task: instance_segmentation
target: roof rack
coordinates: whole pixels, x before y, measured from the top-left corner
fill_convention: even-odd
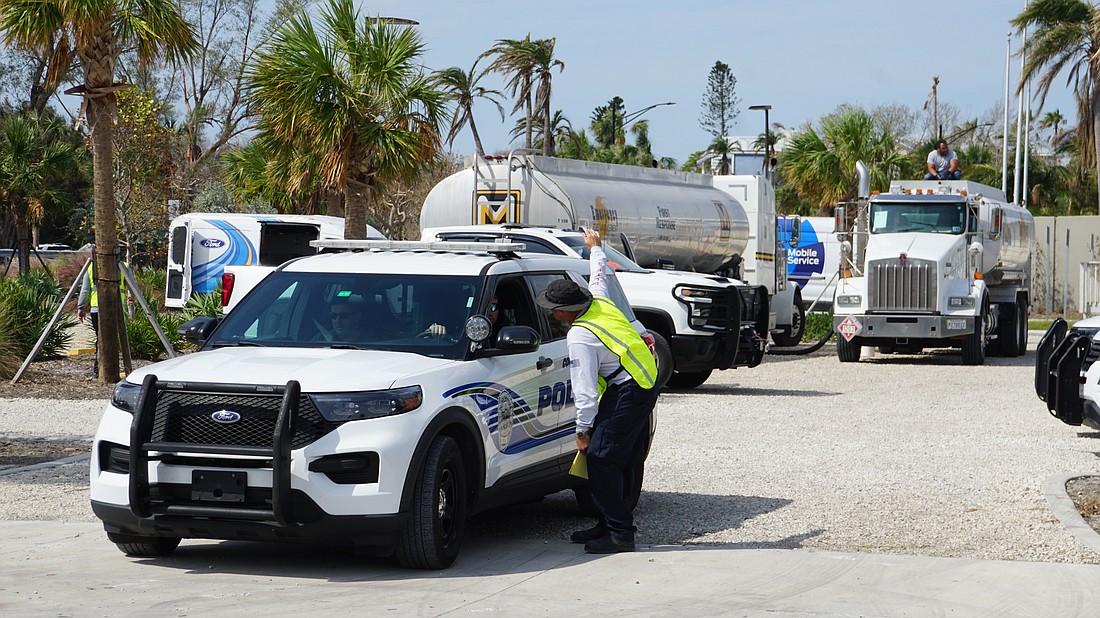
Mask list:
[[[421,251],[430,252],[512,254],[526,250],[526,244],[519,242],[494,242],[490,243],[478,242],[418,241],[368,240],[330,239],[332,240],[311,240],[310,245],[319,249],[331,249],[355,251]]]

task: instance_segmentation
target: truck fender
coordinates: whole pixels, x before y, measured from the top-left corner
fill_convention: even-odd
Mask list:
[[[785,328],[790,326],[796,303],[800,302],[801,289],[798,283],[789,282],[784,290],[775,294],[772,306],[775,312],[775,324],[776,328]]]
[[[468,512],[472,512],[476,507],[476,497],[484,485],[485,473],[485,458],[483,442],[480,429],[469,411],[460,407],[452,407],[443,410],[435,416],[422,433],[413,453],[403,486],[400,502],[400,513],[408,513],[412,507],[413,490],[417,477],[416,472],[421,470],[429,450],[436,437],[442,434],[449,435],[457,441],[463,454],[465,466],[469,473],[468,481],[475,480],[467,483],[469,493],[467,501]]]

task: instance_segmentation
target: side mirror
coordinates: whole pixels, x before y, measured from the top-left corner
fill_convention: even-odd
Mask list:
[[[189,341],[200,344],[206,341],[220,322],[220,319],[206,316],[201,316],[192,319],[179,326],[176,332]]]
[[[532,328],[528,326],[505,326],[500,331],[497,338],[495,347],[501,350],[512,353],[522,353],[535,351],[539,348],[541,341],[539,334]]]
[[[801,225],[802,221],[800,216],[795,216],[790,218],[790,236],[788,240],[788,245],[793,249],[799,246],[801,239]]]
[[[656,269],[672,270],[676,269],[675,268],[674,263],[670,260],[666,258],[656,258]]]

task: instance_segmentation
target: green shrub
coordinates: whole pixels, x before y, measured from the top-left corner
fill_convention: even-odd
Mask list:
[[[212,292],[201,294],[192,294],[190,298],[182,310],[186,320],[202,316],[218,318],[223,315],[222,298],[221,300],[222,293],[220,283],[218,288]]]
[[[166,270],[162,268],[144,267],[133,271],[134,276],[143,295],[152,308],[159,310],[164,308],[164,295],[167,283],[167,274]]]
[[[806,314],[806,323],[802,341],[809,342],[816,342],[833,329],[833,316],[832,312],[814,312]]]
[[[155,330],[143,311],[138,310],[134,318],[127,321],[127,333],[132,357],[149,360],[158,360],[166,351]],[[185,321],[180,314],[173,312],[159,312],[153,309],[157,321],[168,340],[177,351],[184,347],[186,342],[177,332],[178,327]]]
[[[18,355],[24,358],[30,353],[41,334],[58,308],[66,290],[62,291],[55,279],[43,271],[31,271],[25,275],[12,279],[0,279],[0,331],[7,334]],[[71,313],[63,312],[54,328],[45,341],[36,358],[41,359],[61,358],[71,342],[72,335],[67,331],[77,324],[77,320]]]

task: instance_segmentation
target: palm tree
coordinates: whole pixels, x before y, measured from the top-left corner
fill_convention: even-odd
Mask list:
[[[551,110],[552,80],[553,70],[556,66],[560,73],[565,67],[564,62],[553,57],[556,38],[536,40],[533,44],[531,49],[534,66],[534,76],[538,82],[534,107],[542,117],[543,123],[543,156],[554,156],[555,133],[552,127],[553,117]]]
[[[730,173],[730,154],[735,151],[734,144],[722,135],[714,139],[707,150],[720,158],[718,174],[725,175]]]
[[[287,148],[281,155],[293,180],[303,183],[316,174],[327,187],[345,194],[345,238],[365,239],[368,214],[378,202],[378,191],[388,183],[415,174],[433,161],[439,151],[439,131],[448,96],[436,87],[435,79],[421,71],[419,61],[425,47],[413,29],[381,19],[363,18],[351,0],[328,0],[323,6],[318,30],[303,9],[297,12],[276,30],[270,43],[260,50],[250,71],[250,94],[260,110],[259,137]]]
[[[780,166],[784,179],[796,189],[804,201],[815,205],[825,212],[839,201],[855,197],[858,187],[858,179],[855,168],[856,162],[862,160],[870,169],[872,188],[885,189],[891,179],[896,177],[903,161],[897,137],[889,127],[878,126],[873,117],[862,109],[844,106],[820,119],[820,129],[809,125],[792,135],[780,157]]]
[[[1052,148],[1059,140],[1060,134],[1059,127],[1065,124],[1066,118],[1061,114],[1060,110],[1056,109],[1055,110],[1045,113],[1039,124],[1041,128],[1053,129],[1051,140]]]
[[[486,72],[476,72],[477,60],[471,68],[468,72],[458,67],[451,67],[438,72],[436,76],[445,91],[449,92],[455,103],[455,107],[446,141],[449,147],[459,132],[468,123],[473,136],[477,155],[483,157],[485,153],[473,117],[473,104],[475,99],[480,98],[492,102],[498,110],[502,121],[504,120],[504,110],[497,97],[504,96],[499,91],[485,88],[477,85]]]
[[[31,227],[42,221],[47,209],[72,203],[72,197],[59,181],[77,174],[79,160],[83,151],[64,138],[65,126],[58,118],[43,118],[33,110],[5,117],[0,125],[0,199],[9,211],[18,231],[19,273],[26,274],[30,268]]]
[[[1042,105],[1054,80],[1063,70],[1067,71],[1067,84],[1072,84],[1077,105],[1079,150],[1086,164],[1097,168],[1097,201],[1100,210],[1100,142],[1097,138],[1100,133],[1100,11],[1092,3],[1079,0],[1034,0],[1011,22],[1020,32],[1031,30],[1025,49],[1026,61],[1022,71],[1018,92],[1034,77],[1039,76],[1037,95]]]
[[[518,112],[521,108],[525,110],[525,148],[532,149],[534,116],[532,90],[534,75],[536,69],[535,50],[536,42],[532,41],[529,33],[523,40],[499,39],[492,48],[481,54],[480,58],[496,56],[485,70],[499,73],[508,80],[506,84],[516,101],[511,113]]]
[[[118,381],[119,323],[122,314],[116,261],[118,243],[112,168],[114,121],[117,115],[114,93],[125,85],[114,83],[116,64],[123,49],[133,49],[141,59],[150,60],[162,54],[175,61],[191,55],[197,45],[193,30],[184,19],[177,4],[171,0],[142,0],[134,3],[117,0],[0,0],[0,27],[6,44],[33,49],[44,49],[52,45],[67,45],[79,60],[83,73],[83,83],[75,92],[85,97],[87,123],[90,128],[93,162],[96,258],[100,321],[100,379],[111,382]]]

